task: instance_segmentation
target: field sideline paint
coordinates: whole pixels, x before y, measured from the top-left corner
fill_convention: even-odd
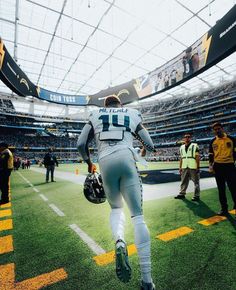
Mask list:
[[[24,180],[24,182],[25,180],[28,184],[29,182],[21,173],[17,172],[19,176],[20,175]]]
[[[63,217],[61,216],[65,216],[65,215],[57,206],[53,204],[49,204],[49,206],[57,215]]]
[[[110,252],[109,252],[93,257],[93,259],[96,263],[96,264],[100,266],[104,266],[111,263],[115,261],[115,252],[114,250]],[[128,255],[130,256],[137,253],[137,250],[135,244],[130,244],[132,245],[127,246],[128,251]]]
[[[180,237],[188,234],[194,231],[194,230],[188,227],[184,226],[174,230],[158,235],[156,238],[161,240],[164,241],[169,241]]]
[[[15,282],[15,264],[13,263],[12,263],[4,265],[0,265],[0,289],[15,289],[19,290],[28,289],[40,289],[44,287],[58,282],[63,280],[67,278],[68,276],[66,272],[63,268],[58,269],[48,273],[42,274],[33,278],[27,279],[23,281],[19,282]]]
[[[11,230],[13,228],[12,219],[6,219],[8,220],[4,220],[0,221],[0,231],[7,230]]]
[[[68,225],[75,233],[79,235],[82,240],[86,243],[93,252],[97,255],[105,254],[105,250],[103,249],[83,231],[75,224]]]
[[[48,198],[42,194],[39,194],[39,195],[44,201],[48,201]]]
[[[1,210],[0,213],[0,218],[10,216],[12,215],[12,213],[11,209],[3,209],[5,210]]]
[[[8,253],[13,251],[13,240],[12,235],[8,235],[6,236],[0,237],[0,254],[3,254]]]
[[[2,205],[0,205],[0,209],[11,207],[11,202],[7,203]]]
[[[199,221],[198,223],[203,225],[205,226],[209,226],[222,221],[228,219],[224,216],[214,216],[210,217],[210,218]]]

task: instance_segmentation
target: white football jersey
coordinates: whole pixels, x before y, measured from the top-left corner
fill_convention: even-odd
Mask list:
[[[133,147],[133,137],[131,133],[134,133],[137,127],[142,121],[140,112],[134,109],[130,108],[124,108],[100,108],[92,112],[89,119],[93,128],[99,155],[99,159],[115,151],[119,150],[123,148]]]

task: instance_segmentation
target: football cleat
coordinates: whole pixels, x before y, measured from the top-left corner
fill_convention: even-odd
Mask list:
[[[84,185],[84,189],[83,191],[86,198],[89,201],[96,204],[103,203],[106,201],[106,198],[104,190],[102,181],[101,174],[100,174],[96,172],[94,173],[89,173],[85,180]]]
[[[125,283],[129,282],[131,278],[131,268],[129,264],[127,247],[124,241],[120,240],[118,240],[116,244],[115,254],[116,256],[116,274],[119,280],[120,280]]]

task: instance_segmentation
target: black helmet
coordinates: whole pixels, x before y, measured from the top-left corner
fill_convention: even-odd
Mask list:
[[[84,185],[84,194],[87,200],[91,202],[96,204],[103,203],[106,201],[106,198],[102,182],[101,174],[100,174],[96,172],[94,173],[89,173],[85,180]]]

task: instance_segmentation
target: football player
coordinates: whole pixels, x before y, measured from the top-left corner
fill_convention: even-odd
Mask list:
[[[141,114],[137,110],[123,107],[119,98],[113,95],[106,98],[103,108],[99,108],[90,114],[89,121],[84,127],[79,138],[77,143],[79,152],[84,160],[88,165],[88,172],[92,172],[96,171],[96,166],[91,162],[88,148],[88,144],[92,138],[95,138],[98,151],[98,160],[106,196],[111,208],[110,219],[110,223],[113,236],[115,242],[116,264],[116,273],[118,278],[124,283],[129,282],[131,275],[131,270],[128,258],[127,247],[125,241],[124,234],[125,216],[123,210],[123,198],[128,206],[134,226],[135,244],[138,252],[142,278],[141,285],[141,289],[155,289],[151,274],[150,235],[143,216],[142,203],[142,186],[136,165],[136,160],[138,160],[137,152],[133,147],[133,138],[134,136],[142,143],[143,147],[140,154],[145,157],[146,151],[155,151],[154,146],[149,134],[142,124]]]

